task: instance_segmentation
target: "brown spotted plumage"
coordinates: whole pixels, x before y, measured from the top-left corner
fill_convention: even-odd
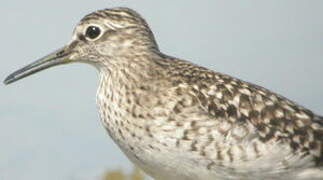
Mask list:
[[[259,86],[238,79],[161,53],[150,29],[144,19],[135,11],[125,8],[115,8],[96,11],[84,17],[74,30],[72,41],[63,48],[36,62],[12,74],[5,80],[7,84],[39,71],[55,65],[73,62],[84,62],[94,66],[100,71],[100,81],[97,93],[97,102],[102,123],[110,135],[132,162],[139,166],[149,175],[160,180],[216,180],[220,179],[229,180],[289,179],[302,180],[323,179],[323,118],[285,98]]]

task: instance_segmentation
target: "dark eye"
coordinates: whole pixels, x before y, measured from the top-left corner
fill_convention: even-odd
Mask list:
[[[96,38],[100,35],[101,31],[99,27],[93,26],[89,26],[86,31],[86,35],[85,33],[86,37],[87,37],[91,39],[95,39]]]

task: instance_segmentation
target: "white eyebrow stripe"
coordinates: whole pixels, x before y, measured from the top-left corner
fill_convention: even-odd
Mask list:
[[[113,30],[115,30],[119,28],[119,29],[125,27],[119,24],[114,23],[110,21],[108,21],[104,24],[106,25]]]

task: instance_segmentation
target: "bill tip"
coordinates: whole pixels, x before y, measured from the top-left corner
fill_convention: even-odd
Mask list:
[[[12,83],[14,78],[11,76],[9,76],[6,78],[5,79],[3,82],[5,85],[10,85],[8,84]]]

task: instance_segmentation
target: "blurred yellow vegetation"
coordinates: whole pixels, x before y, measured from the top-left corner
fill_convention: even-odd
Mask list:
[[[134,168],[133,172],[129,175],[125,174],[120,170],[108,171],[104,173],[102,180],[144,180],[144,177],[140,170],[138,168]]]

